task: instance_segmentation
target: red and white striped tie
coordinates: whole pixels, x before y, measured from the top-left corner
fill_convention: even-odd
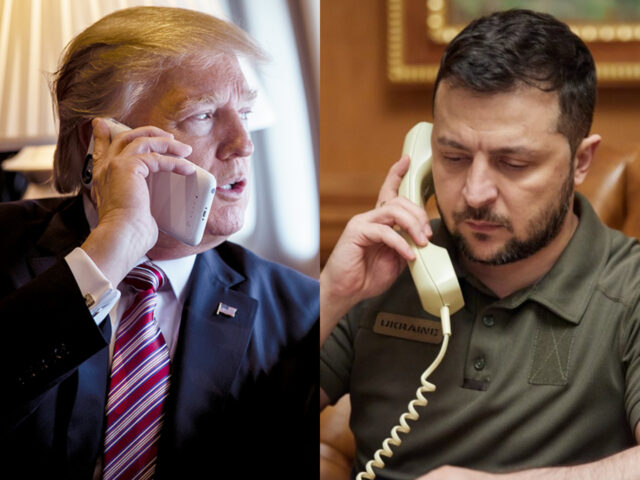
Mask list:
[[[103,480],[126,479],[152,479],[155,473],[158,442],[162,426],[164,402],[169,390],[170,372],[169,352],[153,314],[157,301],[157,291],[164,283],[164,274],[158,267],[147,262],[136,267],[125,277],[125,282],[139,290],[133,303],[125,312],[118,327],[114,350],[110,385],[106,411],[107,425],[105,440]]]

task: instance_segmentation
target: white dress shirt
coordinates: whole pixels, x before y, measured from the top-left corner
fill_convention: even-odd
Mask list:
[[[112,356],[118,324],[123,314],[132,303],[135,297],[135,290],[122,282],[116,290],[91,259],[81,248],[77,247],[65,257],[83,296],[84,296],[97,324],[101,325],[108,313],[111,321],[112,333],[110,347],[110,359]],[[169,260],[152,262],[164,271],[167,281],[158,292],[158,304],[155,311],[155,315],[159,326],[169,350],[172,360],[175,351],[184,301],[188,283],[195,260],[195,255]],[[86,195],[83,195],[85,215],[92,231],[96,227],[98,218],[95,208]],[[146,262],[148,257],[142,257],[138,263]]]

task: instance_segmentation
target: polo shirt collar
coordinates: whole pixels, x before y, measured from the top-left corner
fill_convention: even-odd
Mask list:
[[[538,282],[530,288],[530,298],[551,310],[557,315],[574,324],[578,324],[583,316],[595,290],[607,259],[610,248],[610,237],[606,229],[585,197],[576,192],[574,206],[574,210],[579,218],[579,225],[569,243],[550,271]]]
[[[496,305],[510,309],[516,308],[528,300],[534,301],[551,311],[556,315],[573,324],[579,323],[595,290],[601,271],[606,261],[610,240],[606,230],[586,198],[579,193],[575,194],[574,210],[580,221],[571,239],[550,271],[534,284],[497,301]],[[485,286],[462,267],[455,253],[451,256],[457,273],[475,288],[485,293],[491,294]],[[455,247],[452,240],[444,228],[438,228],[434,238],[435,243],[445,246],[451,253]]]

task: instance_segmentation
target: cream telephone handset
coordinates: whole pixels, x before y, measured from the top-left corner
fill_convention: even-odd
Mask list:
[[[390,446],[398,446],[402,443],[398,433],[407,433],[411,430],[406,420],[416,421],[419,417],[415,406],[426,406],[428,402],[423,393],[435,391],[435,386],[426,380],[443,360],[451,333],[450,314],[457,312],[465,305],[457,278],[446,249],[429,242],[426,247],[417,247],[406,233],[405,238],[413,249],[416,259],[408,264],[424,310],[441,318],[443,339],[439,353],[433,362],[423,373],[420,378],[421,385],[416,392],[416,398],[409,403],[408,410],[400,416],[399,423],[391,431],[390,437],[384,440],[380,449],[375,452],[374,457],[366,464],[365,471],[359,473],[355,480],[370,479],[375,479],[374,467],[381,469],[386,465],[380,456],[392,457],[393,453]],[[424,200],[433,188],[431,169],[431,153],[430,140],[432,125],[421,121],[411,129],[406,135],[402,153],[410,155],[411,161],[410,166],[401,183],[398,194],[424,207]]]
[[[426,247],[419,248],[406,236],[416,256],[416,260],[409,263],[411,274],[419,294],[423,309],[433,315],[440,316],[442,307],[447,306],[451,314],[457,312],[464,304],[457,278],[446,249],[429,242]],[[433,184],[431,170],[431,153],[430,140],[432,125],[425,122],[419,122],[406,135],[402,153],[411,156],[411,163],[408,171],[401,183],[399,190],[399,195],[407,198],[420,206],[424,206],[424,201],[428,193],[433,193]]]

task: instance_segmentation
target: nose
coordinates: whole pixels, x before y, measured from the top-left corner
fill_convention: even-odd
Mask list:
[[[246,125],[246,121],[242,119],[242,114],[234,110],[225,112],[224,115],[220,115],[218,129],[221,139],[218,144],[216,155],[220,160],[231,160],[235,158],[247,157],[251,155],[254,149],[252,141]]]
[[[465,184],[462,193],[466,202],[470,207],[477,208],[490,204],[496,200],[498,191],[492,175],[491,167],[486,157],[479,154],[474,157],[467,172]]]

